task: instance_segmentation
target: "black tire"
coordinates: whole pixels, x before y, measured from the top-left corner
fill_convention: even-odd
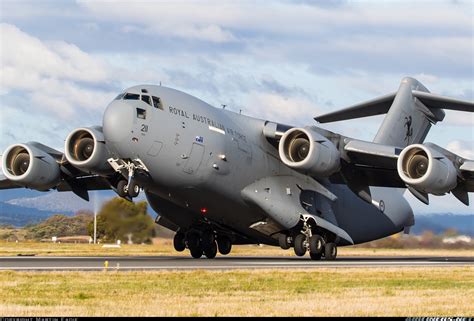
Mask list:
[[[289,249],[291,246],[288,242],[288,236],[285,234],[280,234],[279,239],[278,237],[279,245],[280,247],[285,250]]]
[[[174,247],[176,251],[180,252],[184,251],[186,247],[185,238],[185,234],[181,232],[177,232],[174,237],[173,242]]]
[[[120,180],[117,185],[117,192],[120,197],[124,197],[128,195],[127,190],[127,186],[128,182],[124,180]]]
[[[232,242],[230,238],[225,236],[221,237],[220,236],[217,240],[218,250],[220,254],[225,255],[229,254],[231,252],[232,246]]]
[[[213,231],[211,230],[207,230],[203,232],[201,236],[201,245],[204,249],[210,246],[215,243],[215,236]]]
[[[132,181],[128,189],[128,195],[133,198],[137,197],[139,195],[140,191],[140,186],[134,182]]]
[[[204,251],[205,256],[209,259],[213,259],[216,257],[217,251],[217,245],[215,241],[214,242],[205,248]]]
[[[294,242],[294,251],[297,256],[304,256],[306,252],[306,248],[304,244],[306,237],[306,236],[302,234],[299,234],[295,237]]]
[[[310,252],[310,256],[312,260],[321,260],[322,256],[322,253],[316,253]]]
[[[203,253],[203,252],[202,248],[198,247],[191,247],[190,250],[191,256],[196,259],[201,258],[201,257]]]
[[[327,243],[324,248],[324,253],[325,259],[331,261],[336,259],[337,253],[337,247],[335,243]]]
[[[188,247],[189,248],[201,248],[200,235],[196,232],[190,232],[186,234],[186,239]]]
[[[310,253],[318,254],[322,254],[322,253],[324,250],[324,240],[320,235],[314,234],[316,235],[312,235],[309,241],[309,245]]]

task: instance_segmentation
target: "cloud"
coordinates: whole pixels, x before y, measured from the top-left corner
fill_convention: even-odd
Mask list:
[[[84,87],[85,83],[95,84],[108,81],[108,71],[104,63],[81,50],[76,45],[60,41],[44,42],[22,31],[13,25],[2,23],[0,27],[0,34],[2,41],[2,47],[0,60],[2,77],[0,86],[3,96],[11,91],[22,90],[28,93],[34,106],[38,106],[58,113],[59,117],[70,116],[76,108],[96,109],[97,105],[106,103],[106,99],[111,99],[110,94]]]
[[[471,141],[465,140],[454,140],[447,145],[447,149],[460,156],[467,159],[474,160],[474,142],[472,139]]]

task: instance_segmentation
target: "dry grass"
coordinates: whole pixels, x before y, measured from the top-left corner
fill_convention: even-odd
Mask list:
[[[82,244],[69,244],[63,243],[59,244],[32,242],[0,242],[0,256],[34,255],[41,256],[162,256],[166,255],[173,256],[189,256],[189,251],[179,252],[175,251],[170,240],[162,239],[157,239],[153,245],[124,245],[120,248],[103,248],[102,245]],[[474,257],[474,249],[391,249],[342,247],[338,249],[338,256],[469,256]],[[250,245],[243,245],[241,246],[234,246],[230,256],[294,256],[293,250],[283,250],[278,247]]]
[[[474,267],[430,268],[420,267],[404,268],[323,268],[309,271],[299,270],[243,270],[223,272],[212,271],[164,272],[49,272],[45,273],[23,272],[0,272],[0,315],[31,316],[229,316],[424,316],[428,315],[445,316],[474,316]]]

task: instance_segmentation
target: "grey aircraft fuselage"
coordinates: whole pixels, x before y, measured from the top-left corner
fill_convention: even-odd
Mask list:
[[[266,121],[216,108],[192,96],[176,90],[160,86],[142,85],[129,88],[124,92],[141,95],[143,89],[149,94],[160,98],[162,109],[154,107],[141,100],[114,100],[108,106],[103,117],[103,130],[107,148],[117,158],[139,159],[147,166],[149,177],[138,179],[146,192],[146,196],[151,206],[158,214],[185,229],[200,220],[209,220],[246,237],[234,243],[257,243],[278,245],[278,241],[251,228],[252,224],[265,219],[266,215],[259,207],[252,206],[244,200],[241,193],[244,188],[265,177],[286,176],[298,177],[303,175],[281,163],[277,149],[261,134]],[[322,198],[315,202],[319,214],[334,223],[349,234],[355,244],[374,240],[400,232],[406,226],[413,225],[413,211],[403,196],[403,189],[380,187],[370,187],[372,198],[384,206],[383,210],[358,198],[345,184],[332,184],[327,178],[319,181],[338,198],[336,202],[330,202]],[[341,239],[339,245],[350,244]]]

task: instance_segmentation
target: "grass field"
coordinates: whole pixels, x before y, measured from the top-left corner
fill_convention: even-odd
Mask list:
[[[25,242],[0,242],[0,256],[34,255],[39,256],[159,256],[164,255],[183,256],[189,256],[189,251],[180,252],[176,252],[173,248],[171,241],[166,239],[157,239],[153,245],[122,245],[121,248],[105,248],[100,245],[84,244]],[[400,249],[366,248],[340,247],[338,250],[338,256],[474,256],[474,249]],[[283,250],[278,247],[250,245],[242,245],[240,246],[234,246],[230,256],[294,256],[293,250]]]
[[[397,268],[327,268],[305,270],[243,270],[223,272],[212,271],[166,272],[51,272],[44,273],[26,272],[0,272],[0,316],[246,316],[467,316],[474,316],[474,267],[431,268],[419,267],[411,268],[401,267]]]

